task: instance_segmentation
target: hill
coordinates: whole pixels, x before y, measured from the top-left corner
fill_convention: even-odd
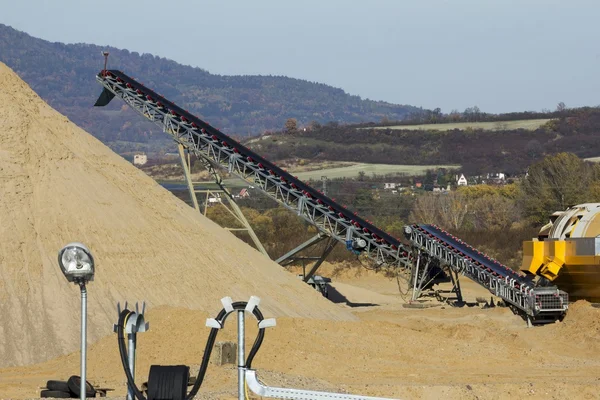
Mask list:
[[[57,264],[56,254],[65,243],[82,241],[93,251],[98,265],[95,280],[89,286],[89,333],[91,342],[111,333],[118,301],[147,300],[151,308],[166,305],[202,310],[212,313],[219,308],[219,299],[227,295],[240,300],[255,294],[263,298],[264,307],[272,314],[325,319],[353,319],[352,315],[329,302],[303,282],[179,200],[146,175],[47,105],[8,68],[0,62],[0,208],[0,333],[0,366],[20,365],[46,360],[77,348],[79,324],[79,289],[65,281]]]
[[[310,161],[348,161],[365,163],[407,165],[462,165],[464,173],[473,174],[501,171],[511,174],[521,174],[531,164],[542,159],[546,155],[569,151],[582,158],[597,157],[600,149],[600,138],[597,133],[600,129],[600,108],[586,107],[569,110],[567,116],[551,119],[540,125],[538,120],[506,122],[506,128],[487,130],[480,128],[455,129],[441,130],[439,124],[422,125],[419,129],[402,129],[398,126],[387,127],[339,126],[334,124],[318,125],[306,131],[289,134],[281,133],[262,136],[260,140],[250,139],[246,142],[257,152],[267,155],[273,161],[277,161],[298,158]],[[522,124],[534,122],[540,126],[525,129]],[[483,122],[478,124],[497,124],[500,122]]]
[[[122,70],[208,121],[225,132],[244,135],[282,129],[287,118],[296,118],[299,124],[307,124],[314,120],[319,122],[338,121],[343,123],[377,121],[383,118],[402,119],[416,107],[365,100],[328,85],[280,76],[229,76],[212,74],[202,69],[185,66],[164,58],[105,46],[53,43],[33,37],[0,23],[0,59],[22,77],[46,102],[105,143],[119,141],[146,142],[154,137],[164,138],[150,123],[133,117],[133,113],[117,101],[104,111],[91,108],[101,90],[94,77],[102,69],[103,62],[100,51],[110,50],[109,67]]]

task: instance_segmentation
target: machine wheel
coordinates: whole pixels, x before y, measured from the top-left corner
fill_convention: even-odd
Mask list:
[[[74,395],[78,397],[80,392],[80,388],[81,378],[75,375],[71,376],[67,382],[70,392]],[[86,380],[86,397],[95,397],[96,391],[90,383]]]
[[[52,390],[42,390],[40,393],[40,397],[43,398],[71,398],[71,393],[62,391]]]
[[[69,387],[67,381],[52,380],[48,380],[46,386],[48,390],[52,391],[56,391],[69,392]]]

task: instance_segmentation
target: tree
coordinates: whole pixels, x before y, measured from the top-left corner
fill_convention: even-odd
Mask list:
[[[309,123],[309,128],[312,130],[316,130],[321,129],[321,124],[317,121],[314,120]]]
[[[492,194],[474,200],[471,209],[473,226],[476,230],[483,231],[504,230],[509,229],[513,222],[517,221],[517,208],[514,201],[498,194]]]
[[[559,112],[563,112],[567,110],[567,108],[564,102],[559,102],[556,108],[556,111]]]
[[[458,230],[462,228],[469,210],[467,198],[462,193],[453,192],[442,195],[430,193],[418,197],[415,202],[410,216],[410,220],[417,223],[437,224],[448,229]]]
[[[434,171],[430,169],[428,169],[427,171],[426,169],[426,174],[424,180],[424,184],[428,185],[432,185],[436,183],[437,180]]]
[[[534,139],[531,139],[526,145],[525,150],[528,156],[532,158],[535,158],[539,156],[543,153],[543,148],[541,144],[538,140]]]
[[[359,189],[356,193],[353,203],[353,208],[360,214],[368,212],[373,206],[374,200],[372,191],[368,189]]]
[[[430,120],[432,123],[437,123],[440,119],[442,117],[441,108],[437,107],[439,108],[435,108],[431,113]]]
[[[438,206],[437,201],[438,195],[428,193],[420,196],[415,200],[412,210],[410,214],[409,219],[412,223],[429,224],[439,223],[436,213],[437,207]]]
[[[458,192],[452,192],[445,195],[437,196],[439,200],[438,212],[440,224],[456,231],[462,227],[469,210],[469,206],[466,197]]]
[[[292,133],[296,131],[297,129],[297,120],[294,118],[288,118],[285,123],[285,129],[287,133]]]
[[[454,109],[450,112],[449,117],[452,122],[457,122],[461,120],[462,118],[462,114],[456,109]]]
[[[532,165],[529,169],[527,177],[521,183],[520,187],[522,203],[527,217],[534,223],[539,225],[546,222],[550,214],[556,211],[564,210],[569,206],[589,202],[592,195],[590,191],[598,177],[598,167],[584,161],[571,153],[560,153],[546,157],[541,161]]]

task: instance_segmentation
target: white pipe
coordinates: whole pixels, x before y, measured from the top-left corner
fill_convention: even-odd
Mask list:
[[[258,380],[255,370],[249,369],[245,372],[249,389],[254,393],[261,397],[284,399],[309,400],[394,400],[392,399],[348,394],[329,392],[325,392],[287,388],[265,386]]]

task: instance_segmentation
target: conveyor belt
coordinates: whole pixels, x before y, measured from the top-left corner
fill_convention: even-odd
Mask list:
[[[530,282],[525,282],[521,276],[436,227],[427,225],[407,227],[407,237],[411,243],[407,245],[334,201],[197,117],[118,70],[101,70],[96,79],[104,88],[95,106],[106,106],[116,95],[142,115],[159,126],[177,142],[214,166],[219,167],[251,183],[282,205],[296,213],[324,234],[345,244],[349,250],[367,255],[380,265],[387,265],[395,268],[412,269],[413,260],[411,254],[414,247],[431,257],[476,281],[529,316],[562,314],[566,309],[566,293],[555,290],[551,293],[546,289],[533,289]],[[557,304],[554,293],[560,298]]]
[[[568,294],[555,287],[535,287],[531,278],[516,272],[497,261],[488,257],[453,235],[434,225],[414,225],[405,227],[405,236],[417,248],[428,256],[433,258],[442,264],[447,265],[455,272],[461,274],[482,285],[495,295],[502,298],[505,302],[519,310],[538,322],[547,322],[555,320],[565,314],[568,308]]]
[[[496,260],[489,257],[477,250],[460,239],[454,236],[442,229],[434,225],[419,225],[419,228],[451,246],[458,251],[459,255],[480,265],[493,275],[497,277],[508,278],[514,280],[518,285],[522,284],[532,286],[531,280],[507,267]]]

